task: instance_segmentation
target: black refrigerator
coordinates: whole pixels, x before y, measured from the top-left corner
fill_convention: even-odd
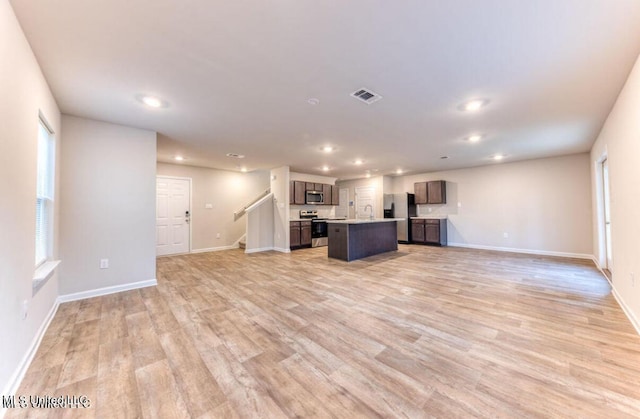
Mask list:
[[[415,202],[415,195],[411,193],[402,193],[398,194],[384,194],[384,218],[403,218],[403,221],[397,221],[397,239],[399,243],[409,243],[411,240],[410,221],[410,217],[417,217],[417,208]]]

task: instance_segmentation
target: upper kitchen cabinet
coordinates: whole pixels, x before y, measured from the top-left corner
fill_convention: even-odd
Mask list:
[[[339,204],[339,188],[337,185],[333,185],[332,187],[331,185],[331,205],[338,206]]]
[[[428,204],[446,204],[446,181],[431,181],[427,183],[427,190]]]
[[[418,204],[427,204],[428,201],[427,196],[427,182],[418,182],[414,184],[415,203]]]
[[[293,190],[291,194],[290,203],[298,205],[304,205],[306,196],[306,185],[304,181],[290,181],[290,191]]]
[[[446,204],[446,181],[440,180],[438,181],[420,182],[414,183],[415,203],[418,204]]]
[[[332,205],[332,193],[331,195],[332,189],[332,185],[326,184],[322,184],[322,188],[324,203],[326,205]]]
[[[328,184],[314,183],[302,181],[290,181],[290,199],[289,203],[292,205],[306,205],[306,192],[311,191],[322,192],[324,200],[324,205],[338,205],[339,195],[339,189],[335,186]]]

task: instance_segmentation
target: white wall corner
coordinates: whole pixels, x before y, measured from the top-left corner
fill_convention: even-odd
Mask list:
[[[2,395],[15,395],[36,353],[47,330],[59,307],[59,303],[56,301],[52,306],[50,311],[44,319],[42,323],[23,358],[18,365],[14,373],[6,385],[2,392]],[[3,408],[0,412],[0,417],[4,416],[6,409]]]
[[[612,293],[614,297],[631,323],[635,330],[638,335],[640,335],[640,322],[635,316],[630,308],[626,304],[623,299],[620,295],[616,290],[615,286],[612,285]]]

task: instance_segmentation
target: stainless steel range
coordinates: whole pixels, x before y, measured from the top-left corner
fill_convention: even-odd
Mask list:
[[[328,238],[327,219],[319,218],[317,210],[300,210],[300,219],[312,219],[312,247],[327,246],[328,244]]]

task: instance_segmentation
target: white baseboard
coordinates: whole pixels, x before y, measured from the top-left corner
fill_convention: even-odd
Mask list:
[[[59,302],[55,301],[33,339],[28,349],[20,363],[19,362],[18,367],[3,390],[1,395],[14,395],[18,389],[39,347],[44,335],[56,313],[59,306]],[[2,409],[0,412],[0,417],[4,416],[6,409]]]
[[[594,255],[593,261],[595,265],[609,283],[611,287],[612,293],[618,304],[622,309],[625,314],[638,334],[640,335],[640,322],[626,304],[615,288],[613,283],[608,276],[604,274],[603,270],[595,256]]]
[[[292,251],[288,248],[274,247],[273,250],[276,251],[283,253],[289,253]]]
[[[593,260],[594,259],[593,255],[587,254],[563,252],[537,250],[514,248],[491,246],[480,245],[461,243],[455,243],[449,242],[448,247],[457,247],[487,250],[507,252],[529,254],[548,256],[554,256],[572,258]]]
[[[194,254],[201,253],[212,252],[228,250],[235,249],[239,247],[237,243],[232,245],[209,248],[196,249],[192,250],[191,251],[190,253]]]
[[[640,321],[635,317],[633,313],[625,303],[624,301],[618,293],[612,284],[612,293],[614,297],[633,326],[638,334],[640,335]]]
[[[125,284],[102,288],[86,291],[58,296],[57,303],[62,303],[85,299],[100,296],[136,289],[148,287],[157,285],[157,279],[152,279],[148,280]]]
[[[263,248],[245,249],[245,253],[249,254],[250,253],[255,253],[274,250],[276,249],[273,247],[263,247]]]

